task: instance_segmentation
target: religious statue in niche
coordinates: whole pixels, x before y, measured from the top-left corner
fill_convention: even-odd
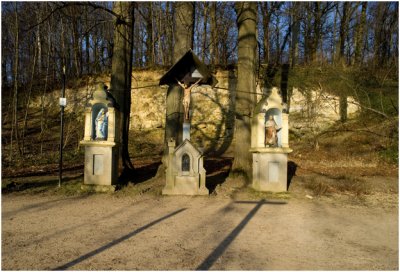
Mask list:
[[[108,122],[108,112],[107,108],[101,108],[95,120],[95,129],[96,135],[95,139],[98,140],[104,140],[107,138]]]
[[[273,117],[273,115],[269,115],[269,117],[265,124],[265,146],[269,146],[276,147],[278,142],[277,131],[281,130],[279,129]]]
[[[185,120],[189,120],[189,112],[191,95],[191,91],[193,88],[198,86],[198,84],[201,80],[201,77],[199,80],[194,83],[195,84],[190,85],[184,82],[180,82],[177,78],[176,80],[179,85],[184,89],[184,94],[182,104],[183,102],[184,110],[184,118]]]

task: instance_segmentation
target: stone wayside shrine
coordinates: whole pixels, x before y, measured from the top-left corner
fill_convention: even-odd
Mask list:
[[[168,156],[168,167],[166,170],[166,184],[162,192],[165,195],[208,195],[209,192],[205,185],[206,172],[203,166],[203,156],[201,152],[193,146],[189,140],[185,139],[181,145],[176,148],[174,139],[168,142],[169,153]]]
[[[196,55],[190,49],[182,58],[178,60],[160,80],[160,85],[169,85],[168,93],[178,93],[183,90],[181,99],[176,99],[175,103],[182,104],[184,112],[183,119],[179,118],[180,122],[177,126],[177,130],[174,135],[166,135],[168,140],[168,156],[166,160],[166,184],[162,192],[165,195],[208,195],[209,192],[205,185],[206,172],[203,166],[203,156],[201,151],[190,141],[191,99],[191,92],[197,85],[209,85],[214,87],[218,82],[208,69],[206,65],[200,61]],[[170,114],[167,106],[167,123]]]
[[[104,83],[99,83],[91,98],[88,102],[85,109],[85,129],[84,138],[80,143],[85,149],[84,182],[83,189],[89,189],[97,191],[114,191],[118,176],[118,154],[120,146],[118,142],[118,132],[116,128],[118,113],[115,108],[115,101],[107,91]]]
[[[259,101],[254,110],[251,127],[251,148],[250,150],[253,154],[253,178],[252,187],[258,191],[265,191],[278,192],[287,191],[287,165],[288,163],[287,154],[293,151],[289,148],[288,115],[286,105],[282,102],[282,98],[277,88],[272,88],[270,92]]]

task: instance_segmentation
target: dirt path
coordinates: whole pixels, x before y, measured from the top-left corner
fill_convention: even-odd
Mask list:
[[[2,196],[2,270],[65,270],[209,270],[279,270],[398,270],[398,207],[344,204],[320,199],[299,199],[260,201],[245,201],[216,197],[157,197],[143,196],[118,198],[110,195],[99,195],[72,197],[57,197],[11,194]]]

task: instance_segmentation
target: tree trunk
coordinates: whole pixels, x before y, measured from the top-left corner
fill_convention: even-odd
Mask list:
[[[35,45],[34,50],[33,62],[31,72],[30,85],[25,103],[26,104],[25,108],[24,121],[23,119],[22,137],[21,135],[22,143],[22,154],[26,153],[25,152],[25,136],[27,128],[28,120],[29,106],[31,98],[31,95],[33,87],[35,72],[37,57],[38,59],[37,52],[37,48]]]
[[[264,35],[263,37],[264,57],[264,63],[267,64],[269,63],[270,49],[269,45],[270,45],[270,33],[269,27],[271,15],[270,13],[269,6],[272,3],[267,2],[263,2],[262,4],[261,2],[263,13],[263,31]]]
[[[114,32],[114,46],[113,51],[110,90],[112,92],[120,110],[120,119],[117,125],[117,129],[121,132],[119,140],[121,144],[119,159],[119,172],[133,170],[133,166],[130,160],[128,148],[129,128],[131,97],[132,54],[133,48],[133,43],[134,7],[132,2],[113,2],[113,11],[120,16],[116,20]]]
[[[18,115],[18,102],[19,68],[19,20],[17,7],[17,3],[15,3],[15,49],[14,72],[14,84],[13,91],[14,89],[13,96],[13,118],[11,135],[10,144],[11,142],[10,149],[10,161],[13,157],[13,137],[15,132],[15,141],[17,149],[20,155],[22,153],[20,147],[19,138]]]
[[[311,53],[310,55],[311,59],[311,63],[317,61],[317,51],[321,38],[321,31],[322,25],[321,27],[322,22],[321,18],[322,16],[321,3],[317,2],[315,2],[314,4],[313,2],[314,8],[314,24],[313,22],[314,35],[311,48]]]
[[[158,44],[159,58],[159,62],[163,67],[165,64],[165,56],[162,44],[162,36],[165,35],[165,25],[163,28],[162,19],[162,7],[160,2],[159,4],[159,9],[157,21],[158,27]]]
[[[147,10],[146,18],[144,18],[146,22],[146,31],[147,35],[146,44],[146,66],[149,67],[153,67],[154,65],[154,56],[153,51],[154,47],[153,26],[153,6],[152,2],[148,2],[147,4],[146,2]]]
[[[166,37],[167,43],[167,56],[168,58],[166,62],[167,65],[171,65],[173,64],[174,46],[173,48],[174,24],[174,3],[172,2],[168,2],[166,3],[167,13],[167,26],[168,24],[167,31],[167,39]]]
[[[174,27],[175,38],[173,58],[173,63],[176,63],[189,49],[193,48],[194,30],[194,18],[195,14],[194,9],[194,2],[175,2]]]
[[[216,2],[211,2],[210,5],[211,5],[210,10],[210,21],[211,33],[210,52],[211,64],[213,67],[218,64],[218,60],[217,35],[216,14]]]
[[[301,3],[295,2],[294,1],[292,9],[293,27],[292,33],[291,52],[291,67],[293,67],[296,65],[298,58],[298,54],[299,50],[298,45],[300,29],[300,11]]]
[[[194,30],[194,2],[174,2],[175,10],[174,14],[175,42],[173,52],[173,62],[175,63],[193,46]],[[165,167],[167,153],[168,151],[167,143],[171,138],[175,139],[177,147],[182,141],[182,132],[183,116],[182,95],[183,89],[178,84],[170,85],[167,92],[166,103],[166,121],[165,126],[164,149],[163,163]]]
[[[43,90],[41,97],[41,121],[40,142],[40,153],[42,156],[43,152],[43,146],[44,134],[46,125],[46,121],[47,119],[45,116],[45,97],[47,90],[49,74],[50,62],[51,42],[51,26],[49,22],[48,27],[48,42],[47,61],[46,74],[45,78],[45,82]]]
[[[311,58],[312,52],[312,40],[313,42],[312,33],[312,16],[311,7],[309,7],[313,4],[309,2],[305,3],[307,12],[305,22],[304,44],[304,54],[306,62],[309,63],[312,61],[312,56]]]
[[[205,62],[207,46],[207,30],[208,12],[208,7],[209,3],[205,2],[203,4],[204,11],[203,9],[203,25],[202,48],[202,61]]]
[[[42,73],[42,50],[41,31],[41,25],[39,24],[37,28],[36,41],[38,52],[38,56],[37,63],[38,61],[37,68],[39,77],[41,77]],[[41,16],[42,11],[41,8],[41,4],[38,5],[37,16],[37,23],[41,22]]]
[[[341,20],[339,34],[340,32],[339,39],[339,63],[344,64],[345,59],[345,43],[348,33],[348,19],[349,7],[350,3],[348,2],[343,2],[342,15]]]
[[[257,43],[256,36],[257,6],[257,2],[235,2],[235,9],[237,16],[238,38],[238,77],[236,95],[236,102],[235,137],[236,139],[234,160],[231,173],[240,175],[248,185],[251,181],[252,171],[252,154],[249,152],[251,139],[251,118],[254,100],[254,96],[248,92],[255,92],[255,73],[256,47]]]
[[[337,26],[338,8],[336,5],[334,18],[333,25],[332,42],[332,52],[331,54],[332,64],[335,64],[337,57],[338,47],[338,43],[336,40]]]
[[[85,32],[86,30],[85,41],[85,46],[86,60],[85,58],[86,72],[88,74],[90,74],[90,34],[88,24],[88,8],[86,5],[84,10],[85,12],[85,17],[86,21],[85,25],[86,27]]]

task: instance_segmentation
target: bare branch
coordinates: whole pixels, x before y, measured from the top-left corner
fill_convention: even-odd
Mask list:
[[[22,30],[24,32],[28,32],[35,28],[46,21],[56,12],[68,7],[75,6],[88,6],[93,8],[102,10],[108,13],[117,18],[117,23],[120,24],[130,25],[130,22],[128,22],[122,18],[121,17],[120,15],[109,9],[91,2],[61,2],[61,5],[57,6],[57,7],[50,11],[50,13],[46,16],[39,22],[27,28]]]

